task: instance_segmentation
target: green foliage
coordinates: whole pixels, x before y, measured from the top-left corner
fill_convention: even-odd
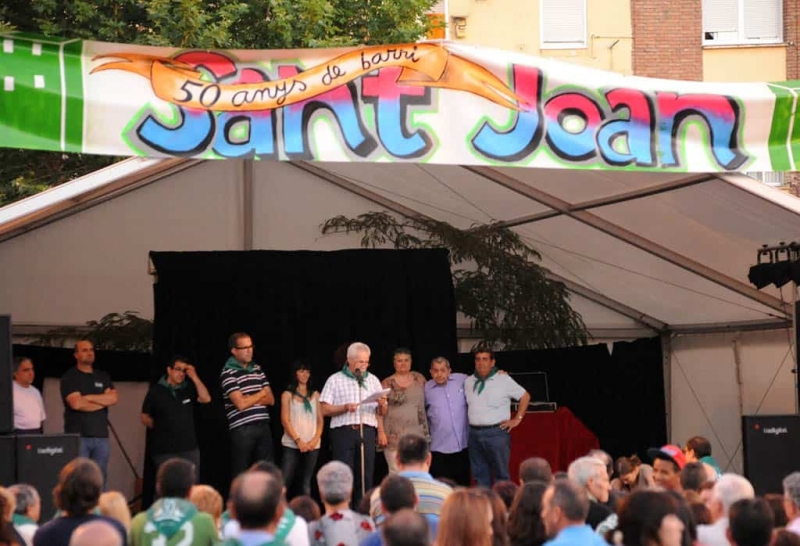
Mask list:
[[[88,321],[85,328],[64,327],[52,330],[36,339],[36,343],[47,346],[62,345],[73,342],[77,339],[88,339],[92,341],[96,349],[101,349],[123,351],[151,352],[153,329],[153,324],[151,320],[140,318],[137,311],[126,311],[122,313],[108,313],[98,321]]]
[[[436,0],[155,0],[1,0],[0,5],[0,31],[17,30],[52,36],[89,39],[100,41],[185,48],[232,49],[290,49],[404,43],[416,41],[432,28],[433,23],[426,15]],[[113,162],[114,158],[97,158],[53,152],[0,150],[0,206],[71,179]]]
[[[327,220],[322,226],[322,233],[362,233],[361,246],[372,248],[389,244],[398,249],[421,248],[445,248],[449,250],[458,309],[473,320],[473,327],[483,333],[481,345],[494,346],[501,345],[507,349],[566,347],[586,343],[587,333],[582,317],[569,306],[569,293],[563,284],[547,278],[547,270],[536,263],[541,260],[540,254],[522,241],[514,231],[497,225],[480,225],[468,230],[458,229],[444,222],[421,218],[406,218],[401,220],[382,212],[370,212],[354,218],[339,216]]]

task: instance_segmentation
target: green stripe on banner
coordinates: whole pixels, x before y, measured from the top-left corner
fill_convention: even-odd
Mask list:
[[[61,150],[62,86],[60,59],[61,45],[68,40],[46,39],[33,39],[15,34],[7,34],[0,37],[2,48],[0,55],[0,74],[2,78],[0,90],[0,146],[18,148]]]
[[[82,152],[83,122],[84,110],[82,60],[81,56],[83,48],[81,40],[65,44],[63,53],[65,86],[66,90],[66,105],[63,131],[64,129],[65,150],[72,152]]]
[[[785,171],[792,170],[792,159],[789,154],[789,134],[794,106],[796,99],[796,94],[785,86],[768,84],[768,88],[775,94],[776,99],[768,145],[772,169],[778,171]]]

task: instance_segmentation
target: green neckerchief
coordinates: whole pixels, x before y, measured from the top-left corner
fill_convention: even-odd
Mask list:
[[[177,399],[176,390],[180,389],[185,387],[185,381],[175,386],[171,385],[167,380],[166,374],[159,380],[158,384],[168,389],[173,397]]]
[[[12,523],[14,526],[31,525],[37,524],[31,519],[26,516],[19,514],[14,513],[12,517]]]
[[[307,395],[301,394],[296,387],[292,394],[302,398],[304,406],[305,411],[308,413],[313,413],[313,407],[311,402],[311,398]]]
[[[225,362],[224,369],[239,370],[248,372],[252,370],[252,366],[254,363],[252,362],[248,365],[251,367],[245,367],[240,363],[232,356]]]
[[[355,381],[359,381],[359,379],[350,371],[349,367],[346,363],[341,371],[348,377],[357,380]],[[366,371],[362,374],[362,380],[367,378],[370,372]]]
[[[147,512],[147,520],[153,523],[160,535],[164,535],[168,539],[177,533],[184,524],[192,519],[198,512],[197,508],[189,501],[185,499],[175,498],[162,498],[155,502]]]
[[[498,371],[496,367],[493,367],[489,374],[485,378],[481,378],[476,372],[474,376],[476,380],[473,386],[473,392],[477,391],[479,396],[485,388],[485,382],[497,373]]]

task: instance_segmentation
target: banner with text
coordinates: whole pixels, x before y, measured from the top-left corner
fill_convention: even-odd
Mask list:
[[[695,172],[800,170],[800,124],[795,123],[800,82],[721,84],[635,78],[540,58],[446,42],[436,42],[330,50],[246,51],[185,50],[47,38],[18,33],[5,33],[0,58],[0,147],[132,156],[340,161],[409,161],[445,164]]]

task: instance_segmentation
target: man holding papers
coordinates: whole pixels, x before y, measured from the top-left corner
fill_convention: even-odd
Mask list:
[[[330,440],[333,459],[341,461],[352,468],[355,479],[352,502],[357,505],[362,495],[360,429],[363,424],[364,450],[364,471],[363,490],[372,489],[376,446],[377,424],[377,415],[385,415],[387,406],[387,400],[379,380],[367,371],[371,352],[369,347],[363,343],[357,342],[350,345],[347,352],[347,362],[341,371],[332,375],[326,382],[320,396],[320,403],[323,415],[331,417],[331,425]]]

